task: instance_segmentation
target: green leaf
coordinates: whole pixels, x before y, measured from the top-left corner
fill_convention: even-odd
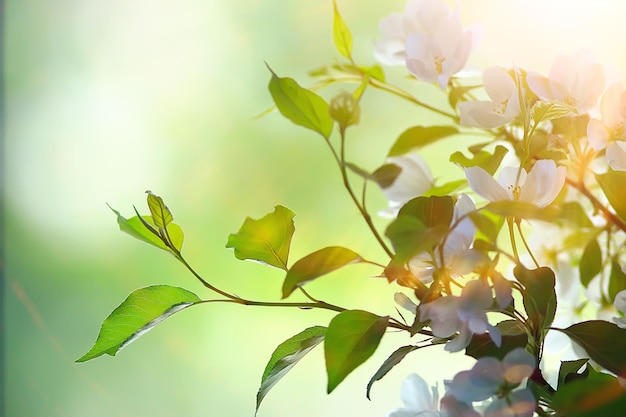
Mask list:
[[[261,384],[256,397],[256,410],[257,412],[262,401],[271,388],[307,354],[315,347],[323,341],[328,328],[321,326],[315,326],[306,329],[298,334],[290,338],[279,345],[272,354],[262,376]]]
[[[484,213],[478,212],[473,212],[468,215],[471,220],[479,231],[491,242],[496,242],[499,232],[503,222],[497,223]]]
[[[577,323],[565,329],[555,329],[566,334],[572,340],[581,346],[586,351],[590,358],[606,369],[622,377],[626,377],[626,329],[623,329],[612,323],[601,320],[593,320]]]
[[[611,205],[615,210],[617,215],[623,220],[626,220],[626,194],[624,190],[624,185],[626,182],[626,172],[610,170],[606,173],[595,176],[608,200]]]
[[[547,121],[560,118],[576,112],[576,108],[560,103],[540,100],[534,104],[531,110],[532,117],[535,123],[538,124],[543,121]]]
[[[395,252],[395,260],[400,263],[406,262],[415,255],[419,253],[431,250],[437,244],[438,244],[448,231],[449,226],[438,226],[430,228],[426,227],[419,219],[411,216],[399,216],[386,228],[385,235],[390,239]]]
[[[454,210],[454,202],[451,196],[430,196],[428,197],[420,196],[409,201],[399,210],[398,217],[405,216],[409,216],[414,217],[421,221],[425,226],[430,227],[442,226],[448,228],[452,221]]]
[[[324,343],[325,358],[328,378],[327,393],[331,392],[357,367],[368,359],[375,351],[386,330],[389,316],[380,317],[366,311],[358,310],[346,310],[335,316],[329,324]]]
[[[151,213],[154,224],[158,229],[164,229],[173,221],[173,217],[170,211],[164,203],[161,197],[154,194],[150,191],[146,191],[147,195],[148,193],[147,200],[148,206]]]
[[[442,139],[460,133],[456,127],[444,125],[445,126],[414,126],[404,131],[396,140],[392,146],[387,156],[390,157],[403,155],[413,150],[436,142]]]
[[[312,91],[299,86],[296,81],[290,78],[282,78],[277,76],[271,69],[272,75],[269,85],[269,89],[275,104],[282,115],[296,124],[312,130],[322,135],[324,138],[328,139],[332,131],[333,125],[333,121],[329,113],[329,105],[318,95]]]
[[[383,378],[389,371],[403,360],[409,353],[414,351],[420,348],[419,346],[411,345],[401,347],[395,351],[385,360],[381,366],[371,378],[367,385],[366,392],[366,397],[371,400],[370,395],[371,388],[373,383]]]
[[[557,416],[578,417],[605,417],[622,416],[626,407],[626,392],[614,376],[599,372],[594,371],[591,367],[587,366],[589,373],[588,377],[584,378],[578,378],[570,382],[558,387],[557,391],[554,395],[552,405],[557,412]]]
[[[133,291],[122,304],[115,309],[104,321],[94,346],[87,353],[77,360],[77,362],[84,362],[106,354],[113,356],[123,348],[150,330],[158,324],[173,314],[201,301],[195,294],[182,288],[165,285],[156,285]]]
[[[295,228],[293,220],[295,213],[283,206],[277,204],[273,212],[257,220],[247,217],[237,234],[230,234],[226,247],[233,248],[236,258],[242,260],[249,259],[254,260],[282,269],[286,271],[291,241]]]
[[[454,109],[457,105],[460,100],[464,97],[466,93],[474,89],[481,87],[480,85],[473,85],[471,86],[453,86],[449,91],[448,99],[450,106]]]
[[[553,207],[546,207],[540,208],[529,202],[517,200],[513,200],[505,201],[501,201],[491,202],[484,207],[491,212],[506,217],[512,217],[518,219],[534,219],[549,222],[553,221],[559,217],[559,210]]]
[[[145,226],[145,222],[153,228],[156,226],[152,223],[152,216],[142,216],[141,219],[138,215],[126,220],[118,211],[109,206],[109,208],[117,215],[117,222],[121,231],[127,233],[137,239],[150,244],[160,249],[173,253],[171,249],[165,245],[161,237],[156,234]],[[170,223],[167,228],[168,232],[173,244],[179,251],[181,250],[184,237],[182,229],[180,226],[174,223]]]
[[[585,288],[589,285],[590,281],[602,270],[602,251],[596,239],[593,239],[588,242],[583,251],[579,265],[580,281]]]
[[[308,255],[294,263],[288,271],[282,288],[283,298],[287,297],[297,288],[314,279],[329,273],[346,265],[365,261],[360,255],[347,248],[336,246],[324,248]]]
[[[448,182],[440,185],[436,185],[423,194],[424,197],[433,196],[444,196],[449,195],[453,193],[467,184],[467,182],[464,178],[463,180],[457,180]]]
[[[561,361],[561,365],[559,369],[558,382],[558,388],[561,388],[565,383],[570,382],[575,379],[581,377],[585,377],[584,373],[580,374],[578,373],[580,369],[588,363],[589,359],[587,357],[582,359],[575,360],[569,361]]]
[[[611,273],[609,279],[609,286],[608,291],[610,300],[614,300],[616,295],[621,291],[626,289],[626,275],[623,271],[620,264],[617,256],[613,256],[611,264]]]
[[[395,181],[402,171],[402,168],[397,165],[393,164],[384,164],[371,174],[371,179],[377,183],[381,188],[387,188],[391,186]]]
[[[333,1],[334,14],[333,27],[333,38],[335,46],[340,54],[349,60],[351,58],[352,48],[353,45],[352,36],[348,27],[342,18],[339,12],[335,1]]]
[[[570,201],[562,204],[560,208],[560,219],[570,223],[575,226],[582,228],[593,228],[594,226],[587,214],[579,202],[574,201]]]
[[[476,359],[479,359],[483,357],[494,357],[501,360],[512,350],[519,347],[525,347],[527,343],[527,334],[508,335],[504,334],[502,336],[502,343],[500,347],[495,345],[488,334],[474,334],[469,344],[466,348],[465,354]]]
[[[465,168],[475,166],[479,166],[486,170],[490,175],[494,175],[501,163],[504,157],[508,152],[507,148],[501,145],[498,145],[492,154],[486,151],[481,150],[474,154],[472,159],[470,159],[465,156],[459,151],[453,153],[450,157],[449,161],[458,164]]]
[[[550,326],[555,317],[557,298],[556,300],[555,285],[556,281],[554,272],[549,268],[545,267],[529,270],[519,265],[514,268],[514,275],[517,279],[525,288],[523,296],[523,302],[527,313],[530,319],[535,325],[537,331],[545,329]]]

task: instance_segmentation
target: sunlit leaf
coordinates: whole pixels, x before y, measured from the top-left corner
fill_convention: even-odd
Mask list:
[[[604,174],[596,175],[597,180],[612,207],[614,208],[616,213],[622,220],[626,220],[626,194],[624,190],[624,184],[626,184],[626,172],[610,170]]]
[[[147,200],[148,206],[151,213],[154,224],[158,229],[165,229],[167,225],[171,223],[173,219],[173,217],[170,211],[164,203],[161,197],[154,194],[150,191],[146,191],[147,195],[148,193]]]
[[[456,108],[458,102],[462,100],[466,93],[474,89],[481,87],[480,85],[473,85],[471,86],[454,86],[449,90],[448,99],[449,103],[452,108]]]
[[[475,166],[480,166],[491,175],[494,175],[501,163],[504,157],[508,152],[507,148],[501,145],[498,145],[492,154],[486,151],[482,150],[473,155],[471,159],[466,157],[459,151],[454,152],[449,158],[450,162],[458,164],[465,168]]]
[[[560,214],[559,218],[575,226],[582,228],[593,228],[594,226],[587,214],[579,202],[575,201],[569,201],[562,204],[560,208]]]
[[[443,125],[445,126],[414,126],[404,131],[396,140],[389,151],[388,157],[403,155],[411,151],[436,142],[440,140],[459,133],[458,129],[453,126]]]
[[[401,347],[395,351],[385,360],[381,366],[372,377],[368,383],[366,390],[366,397],[370,400],[370,393],[373,383],[383,378],[389,371],[403,360],[409,353],[414,351],[420,348],[419,346],[411,345]]]
[[[591,320],[577,323],[565,329],[557,329],[568,336],[585,350],[590,358],[606,369],[622,377],[626,377],[626,329],[623,329],[612,323],[601,320]]]
[[[556,280],[554,272],[550,268],[544,267],[530,270],[518,265],[514,269],[514,275],[521,284],[525,286],[525,291],[523,295],[523,303],[530,320],[536,325],[535,329],[538,331],[549,327],[555,316],[557,302],[555,288]]]
[[[325,337],[324,346],[326,365],[328,380],[327,393],[331,392],[357,367],[368,359],[375,351],[386,330],[389,317],[381,317],[363,310],[348,310],[338,314],[331,320]]]
[[[333,125],[333,121],[329,113],[329,105],[318,95],[312,91],[302,87],[294,80],[290,78],[284,78],[278,77],[272,70],[272,77],[269,84],[269,89],[276,106],[282,115],[296,124],[312,130],[321,134],[324,138],[328,139],[332,131]]]
[[[282,288],[283,298],[287,297],[297,288],[314,279],[329,273],[346,265],[364,261],[360,255],[349,249],[342,247],[335,246],[333,247],[327,247],[312,253],[294,263],[288,271]]]
[[[256,409],[257,411],[263,399],[273,386],[303,358],[307,354],[315,347],[323,341],[327,330],[327,327],[315,326],[306,329],[300,333],[288,339],[279,345],[272,354],[270,359],[266,366],[261,380],[261,384],[256,397]]]
[[[335,46],[340,54],[346,58],[350,59],[351,57],[353,43],[352,36],[348,27],[341,16],[339,12],[335,1],[333,1],[334,14],[333,27],[333,38]]]
[[[611,264],[611,271],[609,279],[609,286],[608,291],[610,300],[614,300],[616,295],[621,291],[626,289],[626,275],[623,271],[617,256],[613,256]]]
[[[175,313],[194,304],[200,300],[195,294],[182,288],[165,285],[157,285],[133,291],[123,303],[114,310],[104,321],[94,346],[76,362],[83,362],[107,354],[113,356],[123,348],[153,328],[158,324]]]
[[[425,226],[430,227],[440,226],[449,227],[452,221],[454,210],[454,202],[451,196],[430,196],[428,197],[420,196],[409,201],[399,210],[398,217],[405,216],[409,216],[414,217],[421,221]]]
[[[247,217],[237,234],[230,234],[226,247],[234,249],[234,253],[237,258],[242,260],[249,259],[258,261],[284,270],[288,269],[287,264],[291,241],[295,228],[293,220],[295,213],[283,206],[277,204],[273,212],[257,220]]]
[[[390,239],[395,252],[395,260],[399,262],[406,262],[415,255],[419,253],[431,250],[445,235],[450,226],[439,225],[434,227],[427,227],[420,220],[415,217],[409,216],[399,216],[386,228],[385,235]]]
[[[486,209],[493,213],[506,217],[511,217],[519,219],[533,219],[551,222],[558,218],[559,214],[559,210],[550,206],[540,208],[529,202],[517,200],[505,200],[492,202],[485,206]]]
[[[458,190],[467,184],[467,182],[464,178],[463,180],[458,180],[452,181],[439,185],[434,186],[423,194],[424,197],[433,196],[446,196],[451,194]]]
[[[532,117],[535,123],[537,124],[543,121],[547,121],[563,117],[576,112],[575,108],[562,103],[539,100],[534,104],[531,110]]]
[[[586,288],[594,277],[602,271],[602,251],[596,239],[592,239],[586,245],[581,256],[579,266],[580,280],[582,285]]]
[[[497,223],[492,219],[484,212],[473,212],[468,215],[471,220],[478,230],[483,235],[491,242],[496,242],[502,223],[503,222]]]

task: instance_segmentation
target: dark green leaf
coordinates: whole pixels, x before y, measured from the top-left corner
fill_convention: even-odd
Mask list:
[[[596,175],[597,180],[604,192],[609,202],[614,209],[616,213],[622,220],[626,220],[626,192],[623,185],[626,184],[626,172],[610,170],[604,174]]]
[[[371,178],[382,188],[387,188],[391,186],[395,181],[400,174],[402,170],[398,165],[392,164],[384,164],[371,174]]]
[[[395,260],[400,263],[406,262],[415,255],[419,253],[431,250],[444,237],[450,226],[438,226],[430,228],[426,227],[420,220],[415,217],[409,216],[398,216],[386,229],[385,234],[391,241],[393,247],[396,253]]]
[[[626,377],[626,329],[623,329],[612,323],[601,320],[593,320],[577,323],[565,329],[556,329],[568,335],[575,342],[581,346],[586,351],[590,358],[606,369],[622,377]]]
[[[525,201],[515,200],[503,201],[490,202],[485,208],[491,212],[506,217],[512,217],[518,219],[535,219],[550,222],[558,218],[559,214],[559,210],[553,207],[548,207],[540,208],[531,203]]]
[[[407,129],[398,137],[392,146],[387,156],[390,157],[403,155],[415,149],[421,148],[425,146],[436,142],[441,139],[460,133],[456,127],[444,125],[445,126],[415,126]]]
[[[320,326],[314,326],[303,331],[280,344],[273,353],[264,371],[256,399],[256,409],[257,411],[263,399],[272,387],[288,372],[294,367],[296,363],[312,350],[315,347],[324,340],[327,328]]]
[[[411,345],[401,347],[395,351],[385,360],[381,366],[371,378],[367,385],[366,393],[366,397],[371,400],[370,393],[373,383],[383,378],[389,371],[403,360],[406,355],[420,348],[419,346]]]
[[[475,154],[471,160],[458,151],[453,153],[450,157],[449,161],[458,164],[465,168],[475,166],[479,166],[486,170],[490,175],[494,175],[501,163],[504,157],[508,152],[507,148],[501,145],[497,145],[493,154],[483,150],[480,151]]]
[[[611,267],[611,272],[609,280],[609,288],[608,288],[610,300],[614,300],[616,295],[621,291],[626,289],[626,275],[623,271],[620,264],[617,256],[612,258]]]
[[[314,279],[329,273],[346,265],[364,261],[360,255],[347,248],[335,246],[336,247],[327,247],[312,253],[297,261],[293,265],[288,271],[282,288],[283,298],[287,297],[297,288]]]
[[[147,195],[148,193],[147,200],[148,206],[151,213],[154,224],[158,229],[164,229],[173,221],[173,217],[170,211],[164,203],[161,197],[154,194],[150,191],[146,191]]]
[[[448,228],[452,221],[454,210],[454,202],[451,196],[433,196],[425,197],[421,196],[413,199],[409,201],[399,210],[398,217],[407,216],[413,217],[421,221],[425,226],[429,227],[442,226]]]
[[[351,57],[353,43],[352,36],[348,27],[342,18],[339,12],[335,0],[333,3],[334,12],[333,29],[333,38],[335,46],[340,54],[346,58],[350,59]]]
[[[593,239],[588,242],[583,251],[579,264],[580,280],[584,287],[586,288],[590,282],[602,269],[602,251],[596,239]]]
[[[226,247],[234,249],[235,256],[240,260],[249,259],[256,260],[281,269],[286,270],[291,240],[295,229],[293,221],[294,213],[284,206],[277,205],[273,212],[258,220],[247,218],[238,232],[229,236]]]
[[[580,369],[588,363],[589,359],[586,358],[576,360],[568,361],[561,361],[561,365],[559,369],[558,382],[558,387],[560,388],[566,383],[578,377],[584,377],[585,375],[577,373],[581,370]]]
[[[328,377],[327,393],[331,392],[357,367],[368,359],[375,351],[386,330],[389,316],[380,317],[366,311],[358,310],[348,310],[340,313],[331,320],[324,343],[326,366]]]
[[[525,291],[523,295],[523,301],[525,309],[531,321],[536,325],[535,329],[539,330],[549,327],[553,320],[555,315],[557,302],[555,290],[556,281],[554,272],[550,268],[544,267],[532,270],[529,270],[519,265],[514,268],[514,275],[521,284],[525,286]]]
[[[107,354],[113,356],[123,348],[150,330],[164,320],[175,313],[200,301],[198,297],[193,293],[181,288],[165,285],[157,285],[133,291],[123,303],[119,306],[104,320],[95,344],[87,353],[76,361],[83,362]]]
[[[298,85],[296,81],[290,78],[283,78],[279,77],[270,69],[272,76],[269,86],[269,89],[276,106],[282,115],[296,124],[312,130],[321,134],[324,138],[328,139],[332,131],[333,125],[333,121],[329,113],[329,106],[320,96],[313,92]]]
[[[474,334],[469,344],[466,348],[465,354],[474,358],[479,359],[483,357],[494,357],[501,360],[512,350],[519,347],[525,347],[527,343],[527,334],[509,335],[502,334],[502,343],[500,347],[497,347],[493,342],[488,334]]]

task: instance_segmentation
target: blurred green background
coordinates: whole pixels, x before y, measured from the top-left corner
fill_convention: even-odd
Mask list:
[[[105,356],[81,365],[73,362],[93,344],[102,320],[135,288],[161,283],[185,287],[206,298],[211,296],[169,255],[120,233],[106,202],[130,218],[133,204],[144,213],[146,188],[162,196],[186,233],[184,252],[189,262],[213,284],[250,299],[278,300],[283,274],[259,264],[237,261],[225,245],[228,234],[237,231],[246,216],[259,218],[281,203],[297,213],[291,261],[323,246],[344,245],[368,258],[385,261],[339,182],[339,173],[321,139],[273,113],[259,119],[253,118],[271,105],[265,61],[278,73],[310,86],[307,71],[338,58],[331,41],[332,1],[232,0],[116,0],[104,2],[89,0],[6,0],[5,5],[5,89],[4,212],[5,416],[252,416],[261,373],[276,344],[314,324],[326,325],[332,316],[327,312],[250,308],[228,305],[202,305],[179,313],[114,357]],[[464,23],[482,22],[484,37],[467,66],[471,69],[513,64],[546,73],[555,55],[591,47],[601,62],[615,65],[615,74],[624,74],[623,39],[618,2],[594,2],[593,8],[563,1],[474,0],[460,3]],[[372,402],[365,398],[365,384],[389,353],[410,341],[403,334],[387,334],[374,357],[348,377],[330,397],[325,394],[326,380],[321,347],[311,353],[267,395],[258,416],[383,416],[400,405],[399,390],[404,376],[416,371],[432,383],[448,378],[471,362],[459,355],[450,355],[437,348],[412,354],[373,388]],[[352,131],[348,150],[350,159],[370,170],[381,164],[391,142],[409,125],[438,123],[438,119],[374,91],[364,95],[362,123]],[[355,265],[310,284],[310,292],[327,301],[382,314],[393,313],[392,295],[398,288],[372,276],[380,272],[371,266]],[[404,8],[404,1],[371,2],[339,0],[337,5],[354,34],[356,60],[370,65],[380,17]],[[436,176],[458,178],[460,173],[437,148],[424,152]],[[433,87],[413,84],[407,87],[425,99],[442,100]],[[374,211],[386,207],[383,197],[372,187],[370,204]],[[404,69],[389,71],[393,82],[403,83]],[[461,139],[446,143],[464,150]]]

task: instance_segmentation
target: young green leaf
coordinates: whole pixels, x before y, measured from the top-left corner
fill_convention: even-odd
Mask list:
[[[401,347],[395,351],[385,360],[381,366],[372,377],[368,383],[366,390],[366,397],[371,400],[370,393],[373,383],[381,379],[394,367],[398,364],[410,353],[420,348],[421,346],[411,345]]]
[[[553,221],[559,217],[559,210],[549,206],[540,208],[530,202],[518,200],[503,200],[490,203],[484,207],[491,212],[506,217],[512,217],[518,219],[534,219],[549,222]]]
[[[365,261],[360,255],[347,248],[335,246],[333,247],[327,247],[312,253],[294,263],[288,271],[282,288],[283,298],[287,297],[297,288],[314,279],[329,273],[346,265]]]
[[[459,151],[454,152],[449,158],[450,162],[458,164],[465,168],[475,166],[479,166],[486,170],[490,175],[494,175],[501,163],[504,157],[508,152],[507,148],[501,145],[497,145],[493,154],[483,150],[481,150],[474,154],[472,159],[470,159],[465,156]]]
[[[622,220],[626,220],[626,200],[624,190],[624,185],[626,182],[626,172],[610,170],[607,173],[595,176],[597,180],[612,207],[614,208],[616,213]]]
[[[389,316],[381,317],[363,310],[348,310],[340,313],[332,319],[329,325],[324,342],[325,357],[328,379],[327,393],[331,392],[357,367],[368,359],[375,351],[386,330]]]
[[[109,208],[117,215],[117,222],[121,231],[127,233],[137,239],[150,244],[156,247],[167,251],[173,253],[171,249],[166,246],[161,237],[151,231],[145,226],[145,222],[154,229],[155,225],[151,222],[153,221],[151,216],[142,216],[141,219],[137,216],[127,219],[121,215],[118,211],[109,206]],[[170,223],[167,228],[170,237],[176,249],[181,250],[184,237],[182,229],[180,226],[174,223]]]
[[[582,285],[586,288],[590,282],[602,269],[602,251],[596,239],[591,239],[584,248],[580,261],[579,266],[580,280]]]
[[[414,126],[404,131],[396,140],[389,151],[387,156],[390,157],[403,155],[413,150],[418,149],[448,137],[459,133],[458,129],[453,126],[443,125],[445,126]]]
[[[614,300],[616,295],[621,291],[626,289],[626,275],[623,271],[617,256],[613,256],[611,264],[611,271],[609,279],[609,286],[608,291],[610,300]]]
[[[296,124],[312,130],[320,134],[327,139],[329,138],[333,127],[333,121],[329,113],[329,106],[320,96],[313,92],[298,85],[296,81],[290,78],[282,78],[277,76],[271,69],[272,75],[269,85],[269,89],[276,106],[282,115]]]
[[[565,384],[577,378],[586,376],[583,374],[579,374],[580,369],[588,363],[589,359],[587,357],[582,359],[575,360],[569,361],[561,361],[561,365],[559,369],[558,382],[557,388],[561,388]]]
[[[409,201],[399,210],[398,217],[407,216],[415,217],[428,227],[433,227],[440,226],[448,228],[452,221],[454,210],[454,200],[448,195],[446,196],[417,197]]]
[[[312,350],[315,347],[324,340],[327,328],[320,326],[315,326],[306,329],[300,333],[290,338],[279,345],[272,354],[263,374],[260,387],[256,397],[256,409],[257,412],[262,401],[271,388],[288,372],[294,367],[296,363]]]
[[[425,252],[431,250],[445,235],[449,228],[449,226],[438,225],[433,227],[427,227],[418,218],[410,216],[399,216],[386,228],[385,235],[390,239],[395,252],[395,260],[400,263],[406,262],[415,255],[421,252]]]
[[[430,189],[423,194],[424,197],[435,196],[446,196],[452,194],[467,184],[467,182],[464,178],[463,180],[456,180],[452,181],[439,185],[435,185]]]
[[[241,260],[249,259],[258,261],[284,270],[288,269],[287,264],[291,241],[295,228],[293,220],[295,213],[283,206],[277,205],[273,212],[257,220],[247,217],[237,234],[230,234],[226,247],[234,249],[235,256]]]
[[[576,112],[575,108],[562,103],[539,100],[534,104],[531,110],[533,121],[537,124],[543,121],[547,121],[560,118]]]
[[[154,225],[159,229],[166,229],[167,225],[173,221],[173,217],[170,211],[164,203],[161,197],[154,194],[150,191],[146,191],[147,195],[148,193],[147,200],[148,206],[151,213]]]
[[[564,333],[572,340],[582,347],[586,351],[590,358],[606,369],[626,379],[626,329],[623,329],[612,323],[601,320],[591,320],[577,323],[565,329],[555,329]]]
[[[113,356],[123,348],[153,328],[158,324],[175,313],[201,301],[195,294],[182,288],[165,285],[156,285],[133,291],[122,304],[117,307],[104,321],[94,345],[87,353],[77,360],[77,362],[84,362],[106,354]]]
[[[333,27],[333,38],[335,46],[340,54],[346,58],[351,60],[352,47],[353,45],[352,36],[348,27],[341,16],[339,12],[335,1],[333,1],[334,14]]]
[[[524,306],[528,315],[532,322],[536,325],[535,329],[539,330],[549,327],[555,316],[557,302],[555,288],[556,280],[554,272],[549,267],[543,267],[532,270],[529,270],[519,265],[514,268],[514,275],[517,279],[525,288],[523,299]]]

